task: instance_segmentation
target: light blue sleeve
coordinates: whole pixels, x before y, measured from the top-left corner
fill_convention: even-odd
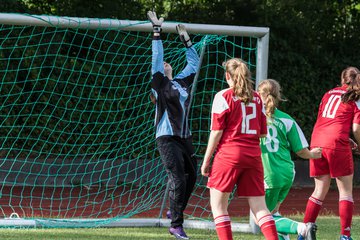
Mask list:
[[[163,45],[161,40],[152,40],[152,68],[151,70],[153,75],[158,72],[164,74],[164,63],[163,59],[164,55]]]
[[[180,79],[185,78],[192,74],[197,72],[199,65],[200,60],[198,55],[197,52],[193,46],[191,47],[186,49],[186,53],[187,63],[186,67],[174,78]]]

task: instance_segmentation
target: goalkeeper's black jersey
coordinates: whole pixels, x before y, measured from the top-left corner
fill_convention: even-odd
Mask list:
[[[177,75],[173,80],[169,80],[164,74],[163,47],[161,40],[153,40],[152,45],[152,91],[156,99],[156,114],[155,118],[156,138],[163,136],[178,136],[182,138],[186,138],[190,136],[191,132],[189,128],[189,123],[188,119],[190,103],[190,95],[191,87],[199,65],[199,58],[196,50],[192,47],[186,49],[187,64],[180,74]]]

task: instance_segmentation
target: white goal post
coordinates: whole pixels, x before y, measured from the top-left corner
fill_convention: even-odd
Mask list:
[[[50,16],[40,15],[31,15],[7,13],[0,13],[0,24],[5,25],[34,26],[64,28],[89,29],[100,30],[98,29],[129,31],[148,32],[152,32],[152,25],[147,21],[118,20],[114,19],[104,19]],[[256,87],[263,80],[267,78],[269,43],[269,28],[263,27],[234,26],[226,25],[199,24],[187,23],[183,23],[190,34],[215,35],[240,36],[243,37],[253,37],[257,39],[256,63]],[[15,213],[8,218],[0,219],[0,226],[31,227],[47,226],[51,225],[63,227],[72,227],[74,223],[81,227],[83,222],[85,227],[87,223],[93,221],[90,219],[63,219],[64,221],[59,221],[43,219],[36,220],[32,219],[29,220],[21,218]],[[121,219],[106,223],[106,218],[101,226],[106,227],[133,226],[170,226],[170,221],[166,219],[138,219]],[[250,220],[249,224],[232,223],[232,230],[235,231],[257,233],[259,229],[250,216]],[[211,221],[189,220],[187,219],[184,224],[185,227],[207,229],[214,229],[214,223]],[[169,22],[164,22],[161,30],[165,33],[176,33],[176,28],[177,23]],[[164,196],[164,204],[167,197],[168,196]],[[101,221],[101,219],[96,219],[96,221]]]

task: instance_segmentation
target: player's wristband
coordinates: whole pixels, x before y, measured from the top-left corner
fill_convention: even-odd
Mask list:
[[[192,43],[191,40],[187,40],[189,41],[184,42],[185,47],[188,48],[192,47]]]
[[[156,33],[160,33],[162,30],[163,29],[159,26],[153,26],[153,32]]]
[[[180,35],[180,39],[186,48],[190,48],[192,45],[192,43],[190,39],[186,40],[185,39],[183,35]]]

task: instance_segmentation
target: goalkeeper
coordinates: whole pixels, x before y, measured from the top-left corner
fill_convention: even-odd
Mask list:
[[[316,225],[312,223],[306,224],[294,221],[290,219],[282,217],[278,212],[280,205],[286,197],[292,185],[295,173],[294,167],[294,163],[291,158],[290,152],[293,151],[300,157],[306,159],[310,158],[315,159],[320,158],[323,150],[317,147],[309,151],[308,144],[302,131],[294,119],[287,114],[277,109],[279,102],[283,100],[281,97],[281,89],[279,83],[271,79],[261,81],[258,87],[258,91],[264,103],[267,119],[268,133],[266,138],[262,138],[260,142],[262,153],[262,158],[264,170],[265,187],[266,191],[265,196],[266,203],[269,210],[273,215],[276,224],[276,228],[279,234],[279,239],[290,239],[288,233],[297,234],[299,239],[313,240],[316,229]]]
[[[169,63],[164,62],[163,46],[160,36],[163,18],[158,19],[155,12],[150,11],[146,14],[153,26],[152,55],[152,100],[156,105],[155,127],[156,131],[156,141],[159,153],[168,176],[169,186],[170,211],[167,215],[171,218],[171,226],[169,229],[170,234],[179,239],[189,239],[184,231],[183,226],[184,218],[183,214],[194,187],[196,180],[197,164],[192,143],[192,138],[188,119],[190,104],[190,94],[191,88],[194,78],[199,66],[199,56],[194,48],[184,25],[179,24],[176,28],[181,40],[186,48],[187,65],[180,73],[173,78],[172,67]]]

